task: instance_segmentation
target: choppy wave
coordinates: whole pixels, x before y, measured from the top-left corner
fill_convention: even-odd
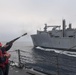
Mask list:
[[[59,50],[53,49],[47,49],[39,47],[35,47],[38,49],[40,49],[46,51],[54,51],[54,52],[66,55],[74,57],[76,57],[76,52],[68,51]]]

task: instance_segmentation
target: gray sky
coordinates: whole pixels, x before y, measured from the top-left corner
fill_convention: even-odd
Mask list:
[[[29,33],[27,34],[29,35],[23,38],[19,40],[21,40],[25,39],[25,40],[29,37],[30,39],[30,35],[37,32],[35,31],[39,29],[45,26],[44,25],[46,22],[49,25],[54,24],[61,25],[62,23],[62,19],[66,19],[67,22],[66,22],[68,26],[69,22],[70,22],[74,25],[72,26],[73,28],[76,27],[76,0],[0,0],[0,39],[3,40],[9,41],[10,40],[24,33],[25,32]]]

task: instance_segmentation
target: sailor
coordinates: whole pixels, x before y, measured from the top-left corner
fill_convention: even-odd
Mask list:
[[[12,42],[11,44],[7,44],[2,47],[2,43],[0,43],[0,75],[8,75],[9,71],[9,63],[8,59],[9,59],[11,55],[7,52],[12,46]]]

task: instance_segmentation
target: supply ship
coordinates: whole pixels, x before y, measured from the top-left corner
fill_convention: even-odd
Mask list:
[[[37,30],[37,34],[32,34],[31,36],[33,43],[33,44],[35,48],[38,47],[49,48],[54,49],[67,50],[71,50],[69,49],[74,50],[76,50],[76,29],[74,28],[72,28],[72,24],[70,22],[67,28],[65,19],[63,19],[62,22],[62,27],[61,29],[61,25],[52,25],[48,26],[46,23],[43,31],[39,30]],[[50,27],[51,27],[49,31],[48,28]]]

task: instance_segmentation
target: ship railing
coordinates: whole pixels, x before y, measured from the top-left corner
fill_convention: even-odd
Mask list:
[[[63,75],[64,73],[64,71],[70,72],[70,74],[68,73],[64,74],[67,75],[75,75],[76,73],[76,58],[70,58],[69,56],[69,58],[65,56],[66,57],[62,57],[58,52],[55,56],[55,54],[50,55],[50,57],[45,60],[44,58],[46,57],[46,55],[43,57],[42,58],[41,56],[42,60],[39,59],[38,61],[42,64],[41,65],[43,64],[43,60],[46,64],[50,63],[50,65],[54,66],[55,70],[55,75]],[[18,61],[17,61],[13,60],[12,58],[13,62],[17,62],[18,63],[18,67],[21,68],[26,67],[24,68],[28,68],[31,66],[28,67],[27,64],[27,63],[31,62],[33,62],[33,60],[29,60],[33,58],[28,56],[25,55],[29,53],[31,56],[31,53],[26,51],[21,50],[17,49],[19,50],[11,51],[10,52],[11,54],[16,53],[16,54],[15,58],[17,55],[17,59],[16,60],[18,59]],[[34,59],[35,58],[38,58],[39,57],[35,55]],[[37,59],[35,59],[35,60],[36,60]],[[53,59],[53,60],[52,61],[52,59]],[[28,61],[29,61],[30,62],[28,62]],[[71,65],[72,64],[74,65]]]
[[[19,64],[17,65],[20,66],[20,64],[25,64],[26,58],[30,58],[25,56],[27,55],[22,55],[22,53],[26,53],[26,51],[21,50],[17,49],[19,50],[9,51],[11,54],[12,55],[10,59],[9,60],[10,62],[14,62]],[[24,61],[24,62],[23,63],[23,61]]]

